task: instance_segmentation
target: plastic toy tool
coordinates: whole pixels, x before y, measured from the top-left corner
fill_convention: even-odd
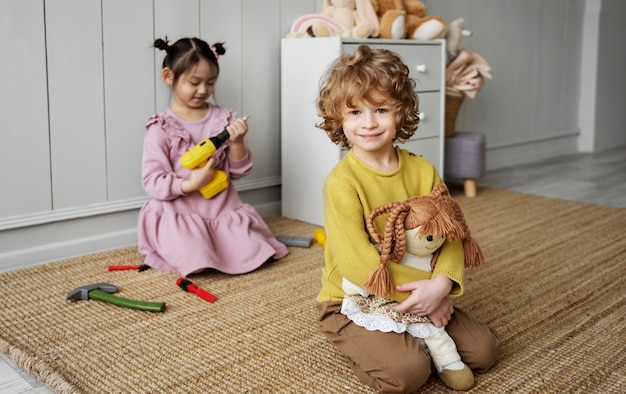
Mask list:
[[[141,264],[143,265],[112,265],[108,266],[108,271],[130,270],[136,270],[140,272],[150,269],[150,266],[149,266],[145,264]]]
[[[188,169],[192,169],[204,166],[210,158],[222,144],[230,138],[228,130],[224,130],[216,136],[201,141],[192,148],[183,154],[180,160],[182,166]],[[201,194],[208,200],[228,187],[228,179],[227,175],[224,171],[216,169],[212,181],[200,188]],[[242,119],[247,120],[247,116]]]
[[[322,246],[325,246],[326,240],[326,235],[323,229],[321,228],[319,228],[314,231],[314,237],[317,242]]]
[[[118,291],[117,287],[111,284],[102,282],[79,287],[78,287],[73,290],[66,296],[66,300],[87,300],[92,299],[101,301],[128,308],[154,312],[163,312],[165,308],[165,302],[149,302],[134,300],[116,296],[112,294]]]
[[[275,238],[280,242],[288,246],[307,248],[311,247],[313,241],[313,237],[299,236],[284,236],[280,235]]]
[[[187,292],[194,293],[199,297],[207,301],[212,303],[216,300],[216,296],[209,292],[195,286],[192,282],[187,279],[183,278],[178,278],[176,282],[177,286],[178,286],[182,289]]]
[[[326,234],[322,228],[319,228],[314,231],[313,237],[303,236],[288,236],[280,235],[276,236],[276,239],[287,246],[307,248],[311,247],[314,240],[322,246],[325,246],[326,238]]]

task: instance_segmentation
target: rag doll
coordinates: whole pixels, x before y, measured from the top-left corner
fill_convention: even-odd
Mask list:
[[[365,285],[368,291],[344,278],[342,285],[345,295],[342,305],[342,313],[358,325],[372,331],[394,332],[398,333],[407,332],[420,340],[423,347],[431,356],[442,381],[451,388],[459,390],[466,390],[472,387],[474,382],[473,373],[461,360],[453,340],[446,332],[445,327],[437,328],[425,317],[421,317],[416,314],[396,312],[391,309],[397,302],[384,297],[392,290],[393,285],[387,264],[404,264],[423,271],[432,272],[437,262],[440,248],[446,240],[451,241],[463,239],[466,268],[480,265],[483,260],[482,252],[470,233],[462,212],[456,201],[449,196],[447,188],[443,185],[437,185],[429,196],[415,197],[402,202],[393,202],[372,210],[367,220],[367,228],[378,245],[380,252],[380,264]],[[383,214],[389,214],[385,222],[384,234],[379,234],[374,225],[375,218]]]

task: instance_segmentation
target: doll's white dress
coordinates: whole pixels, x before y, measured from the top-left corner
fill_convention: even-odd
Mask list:
[[[397,312],[390,309],[399,302],[370,294],[364,289],[343,278],[342,287],[346,295],[343,300],[341,312],[356,324],[371,331],[394,332],[398,333],[409,332],[413,337],[424,338],[438,334],[445,328],[436,328],[427,317],[421,317],[416,314]],[[408,265],[414,268],[430,272],[430,263],[432,256],[419,257],[406,252],[400,264]]]
[[[343,277],[342,285],[345,295],[342,304],[341,313],[345,315],[357,325],[371,331],[391,332],[400,333],[406,332],[419,339],[422,349],[431,355],[433,361],[438,371],[455,363],[460,363],[461,359],[453,339],[447,333],[444,326],[439,328],[430,322],[428,318],[411,313],[403,313],[394,311],[390,308],[399,302],[373,295]],[[432,256],[419,257],[406,252],[400,263],[406,265],[429,272],[431,271],[430,264]]]

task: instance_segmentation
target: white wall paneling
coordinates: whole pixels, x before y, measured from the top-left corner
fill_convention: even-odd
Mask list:
[[[597,75],[598,51],[599,40],[598,40],[600,17],[601,0],[587,0],[585,7],[585,16],[583,26],[583,32],[582,49],[583,53],[589,55],[581,57],[581,75]],[[581,78],[581,83],[580,87],[581,91],[579,107],[579,123],[581,131],[581,135],[578,142],[579,151],[590,152],[595,149],[594,136],[595,119],[596,115],[595,98],[597,94],[595,78]]]
[[[244,5],[240,1],[228,2],[213,0],[204,0],[201,4],[201,20],[206,22],[202,24],[200,36],[209,43],[223,42],[227,53],[219,58],[220,72],[214,95],[216,103],[233,109],[242,115],[243,76],[244,62],[244,51],[243,26],[244,22],[242,14]]]
[[[498,168],[541,159],[559,154],[576,152],[579,132],[578,119],[579,81],[581,77],[580,60],[582,56],[581,46],[584,0],[559,0],[549,1],[531,0],[522,2],[508,1],[476,0],[468,1],[451,0],[447,1],[426,1],[430,14],[441,15],[448,23],[459,17],[465,18],[465,27],[473,32],[473,36],[462,39],[461,46],[481,54],[492,67],[493,80],[487,80],[481,92],[473,99],[466,99],[461,108],[456,126],[460,130],[483,132],[487,139],[487,168]]]
[[[141,150],[147,118],[155,112],[154,54],[155,50],[149,46],[153,43],[153,29],[152,18],[145,17],[152,8],[152,0],[135,0],[131,2],[124,0],[107,0],[102,2],[102,14],[104,81],[106,155],[107,175],[107,200],[114,201],[137,198],[144,195],[141,183]]]
[[[2,137],[0,160],[0,221],[4,218],[51,210],[52,204],[50,170],[50,162],[46,68],[46,49],[44,23],[44,9],[40,0],[10,0],[0,2],[0,38],[0,53],[5,55],[0,63],[0,85],[3,93],[0,97],[0,129]]]
[[[107,198],[106,175],[106,143],[105,132],[102,33],[101,23],[102,19],[100,0],[46,0],[46,18],[45,22],[47,44],[49,127],[52,174],[52,188],[53,210],[104,202]]]
[[[601,151],[626,144],[626,133],[623,128],[626,123],[626,112],[623,108],[626,101],[626,77],[624,71],[626,67],[626,59],[621,48],[626,39],[626,3],[619,0],[602,0],[598,36],[597,93],[595,105],[596,111],[596,122],[593,128],[593,133],[595,142],[593,150]],[[581,108],[581,112],[587,109]]]

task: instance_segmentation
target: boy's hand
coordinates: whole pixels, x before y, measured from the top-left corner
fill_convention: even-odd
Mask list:
[[[432,313],[428,315],[429,320],[438,328],[446,326],[450,320],[454,312],[454,308],[452,304],[448,298],[444,298],[439,307]]]
[[[395,306],[392,309],[399,312],[406,312],[418,314],[420,316],[427,316],[433,313],[441,305],[442,301],[449,293],[452,287],[452,281],[444,275],[439,275],[429,280],[422,280],[408,283],[397,286],[396,290],[400,292],[411,292],[411,294],[406,300]]]

